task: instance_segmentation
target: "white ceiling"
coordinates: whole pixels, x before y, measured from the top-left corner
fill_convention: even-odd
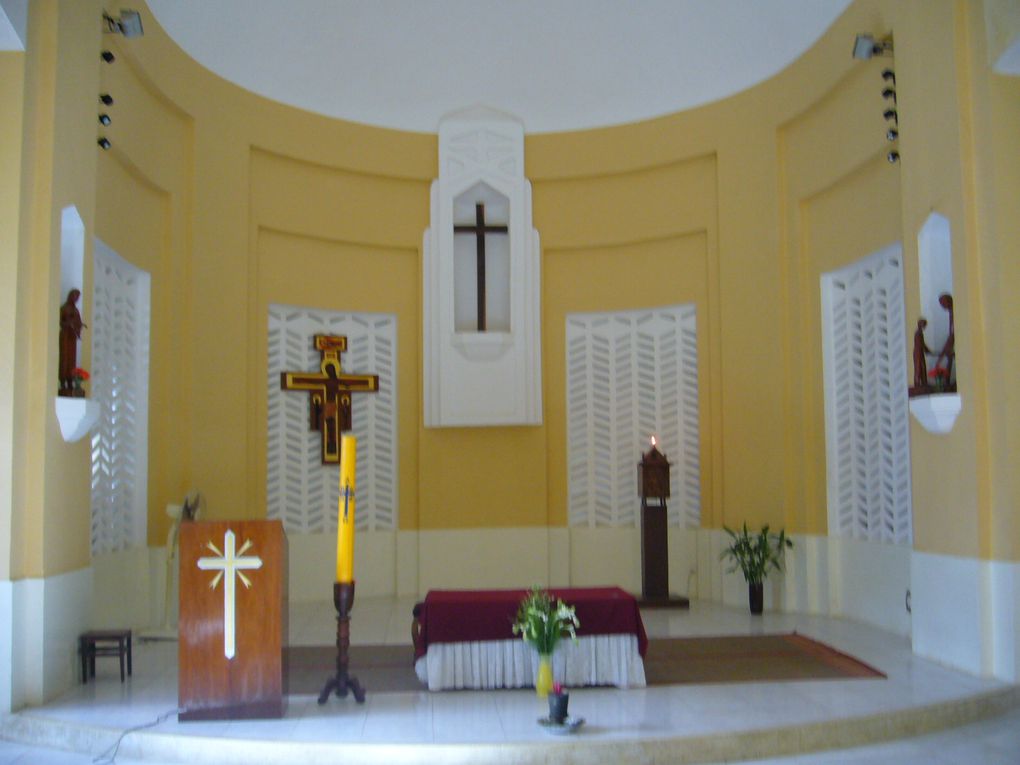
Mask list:
[[[479,103],[521,117],[528,133],[581,129],[643,120],[713,101],[747,88],[780,71],[813,44],[852,0],[287,0],[148,0],[149,9],[172,38],[195,60],[230,81],[273,100],[342,119],[405,130],[436,132],[441,115]]]

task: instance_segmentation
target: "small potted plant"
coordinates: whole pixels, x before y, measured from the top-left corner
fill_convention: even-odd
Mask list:
[[[568,716],[567,709],[568,711],[569,694],[563,686],[558,682],[554,682],[550,693],[548,697],[549,707],[549,718],[551,722],[560,725],[564,724]]]
[[[551,658],[557,644],[562,637],[568,636],[576,640],[576,629],[580,624],[576,616],[574,607],[565,605],[562,600],[554,599],[551,594],[536,586],[532,588],[521,602],[512,629],[515,635],[520,634],[523,640],[537,650],[540,662],[535,686],[538,696],[547,697],[552,687],[552,677]]]
[[[777,533],[770,533],[767,523],[756,535],[749,532],[746,521],[739,533],[724,526],[731,539],[731,544],[720,553],[720,559],[729,558],[733,565],[726,571],[733,572],[740,569],[749,587],[749,602],[751,614],[761,614],[763,609],[763,582],[771,569],[781,570],[785,548],[793,548],[793,542],[786,537],[784,529]]]

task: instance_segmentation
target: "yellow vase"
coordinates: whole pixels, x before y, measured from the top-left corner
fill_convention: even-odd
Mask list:
[[[544,698],[548,696],[552,689],[553,683],[551,656],[546,654],[540,654],[539,659],[539,666],[535,682],[535,686],[537,695]]]

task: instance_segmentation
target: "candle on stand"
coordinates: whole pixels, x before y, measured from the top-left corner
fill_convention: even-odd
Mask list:
[[[337,554],[336,569],[338,583],[349,583],[353,581],[354,531],[355,521],[355,493],[356,437],[344,434],[341,439],[341,453],[339,486]]]

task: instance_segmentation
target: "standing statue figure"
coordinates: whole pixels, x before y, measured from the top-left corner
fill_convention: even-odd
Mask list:
[[[927,347],[924,336],[924,331],[927,325],[926,319],[919,318],[914,336],[913,351],[913,358],[914,376],[913,387],[918,393],[926,391],[928,387],[927,368],[927,354],[935,355],[933,351]]]
[[[80,337],[82,328],[86,327],[76,306],[81,294],[78,289],[71,289],[66,300],[60,309],[59,360],[58,372],[59,382],[59,395],[72,396],[73,384],[73,372],[77,365],[77,344]]]
[[[945,377],[947,385],[953,386],[953,368],[955,360],[955,341],[954,308],[952,295],[944,292],[939,298],[939,305],[949,313],[949,333],[942,350],[937,357],[936,366],[944,366],[946,373]],[[949,389],[955,390],[955,386]]]

